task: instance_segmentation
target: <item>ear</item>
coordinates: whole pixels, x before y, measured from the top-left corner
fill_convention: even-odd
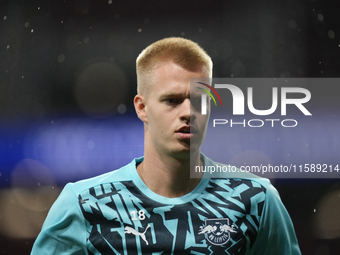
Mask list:
[[[146,102],[145,98],[141,95],[136,95],[134,99],[134,105],[138,118],[144,122],[145,123],[147,123],[146,103]]]

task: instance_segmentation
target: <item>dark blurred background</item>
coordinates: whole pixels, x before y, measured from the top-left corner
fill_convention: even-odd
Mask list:
[[[164,37],[177,36],[188,38],[198,42],[214,60],[214,77],[270,77],[293,78],[299,77],[320,78],[340,77],[340,3],[336,1],[310,0],[287,0],[231,1],[227,0],[165,1],[70,0],[60,1],[38,0],[30,1],[2,0],[0,4],[0,254],[28,254],[50,207],[65,183],[97,175],[120,167],[143,154],[143,126],[135,115],[132,103],[136,90],[135,60],[141,50],[151,43]],[[272,180],[292,218],[303,254],[323,255],[340,254],[340,179],[284,179]],[[331,164],[339,163],[339,117],[337,113],[340,87],[325,88],[320,85],[320,89],[313,88],[312,97],[322,97],[327,106],[313,106],[320,116],[332,116],[331,126],[318,124],[319,133],[309,133],[308,127],[298,132],[305,142],[320,137],[313,145],[332,158]],[[242,135],[243,142],[237,149],[245,152],[251,150],[258,142],[254,136],[248,138]],[[302,149],[295,152],[296,157],[307,161],[314,156]],[[261,144],[273,151],[272,143],[267,143],[264,135]],[[318,121],[315,117],[312,126]],[[240,141],[236,135],[234,141]],[[324,147],[318,147],[320,141]]]

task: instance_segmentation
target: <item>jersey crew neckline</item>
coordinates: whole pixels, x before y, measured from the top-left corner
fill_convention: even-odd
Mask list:
[[[208,184],[210,179],[202,177],[198,185],[190,192],[182,196],[173,198],[166,197],[158,194],[154,192],[150,189],[147,186],[143,181],[139,175],[137,171],[137,165],[144,161],[144,157],[140,157],[140,158],[135,159],[130,163],[133,164],[132,170],[133,168],[131,179],[135,185],[140,191],[142,194],[155,201],[164,204],[169,204],[176,205],[183,204],[189,202],[193,200],[201,194],[206,188]]]

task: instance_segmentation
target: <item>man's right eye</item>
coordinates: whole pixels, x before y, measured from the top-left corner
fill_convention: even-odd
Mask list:
[[[167,99],[166,102],[170,104],[176,104],[180,103],[180,100],[175,98],[169,98],[171,99]]]

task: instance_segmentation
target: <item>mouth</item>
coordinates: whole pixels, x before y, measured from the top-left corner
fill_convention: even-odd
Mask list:
[[[195,128],[192,126],[184,126],[180,128],[175,132],[181,137],[179,138],[185,139],[189,139],[193,137],[197,132],[196,128]]]
[[[197,133],[197,131],[195,127],[191,126],[184,126],[180,128],[175,132],[178,133]]]

